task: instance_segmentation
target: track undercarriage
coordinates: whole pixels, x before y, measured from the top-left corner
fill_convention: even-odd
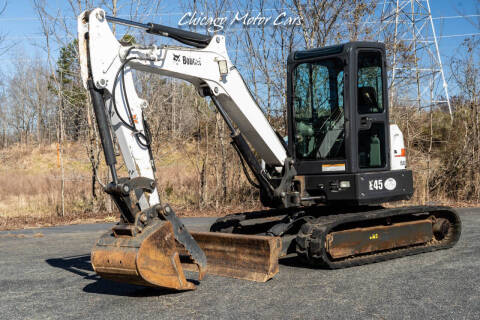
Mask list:
[[[461,223],[456,211],[448,207],[420,206],[393,208],[385,208],[378,206],[368,206],[348,208],[339,208],[324,206],[309,208],[297,208],[289,210],[271,210],[234,214],[219,219],[211,226],[211,231],[275,236],[282,238],[282,256],[296,252],[301,260],[310,266],[334,269],[354,266],[387,260],[420,253],[450,248],[458,241],[461,231]]]

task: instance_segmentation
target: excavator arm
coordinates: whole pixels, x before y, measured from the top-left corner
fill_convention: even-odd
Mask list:
[[[96,272],[106,278],[139,284],[165,287],[182,290],[194,289],[194,285],[184,277],[179,252],[184,252],[189,261],[197,265],[200,280],[207,269],[214,273],[236,277],[266,280],[278,271],[277,259],[270,259],[279,252],[279,242],[274,238],[225,235],[199,235],[203,248],[200,247],[169,205],[161,203],[155,179],[155,167],[148,124],[143,111],[149,104],[139,97],[135,89],[132,71],[137,70],[185,80],[193,84],[201,95],[210,97],[229,126],[236,149],[251,168],[259,183],[268,195],[273,199],[274,189],[246,141],[245,137],[269,166],[281,168],[286,159],[286,149],[250,93],[241,76],[228,57],[223,36],[210,37],[173,28],[152,24],[147,25],[106,16],[104,10],[96,9],[81,14],[78,19],[79,48],[82,80],[85,87],[90,93],[106,161],[111,171],[112,180],[105,189],[115,202],[121,214],[121,221],[100,238],[92,252],[92,263]],[[166,46],[122,45],[115,37],[109,26],[109,21],[142,28],[151,33],[171,38],[194,47]],[[120,178],[117,173],[114,140],[117,144],[128,172],[128,177]],[[241,260],[248,261],[249,253],[253,260],[258,256],[265,256],[264,262],[256,265],[253,270],[245,270],[254,265],[240,267]],[[252,242],[260,243],[253,251],[248,249]],[[178,252],[176,248],[177,242],[185,249]],[[237,250],[238,254],[232,254],[232,250]]]
[[[209,96],[224,119],[230,129],[234,147],[252,170],[268,203],[286,207],[290,206],[287,195],[288,189],[285,176],[291,179],[293,166],[288,165],[286,147],[283,141],[271,126],[246,85],[241,75],[229,59],[226,49],[224,36],[216,35],[212,37],[154,24],[143,24],[106,16],[104,10],[98,9],[82,14],[79,18],[79,40],[83,86],[107,93],[105,97],[105,106],[110,113],[106,117],[110,121],[131,177],[139,176],[153,178],[152,156],[149,152],[147,134],[142,110],[149,104],[137,96],[131,72],[137,70],[185,80],[193,84],[201,96]],[[148,32],[171,37],[184,43],[195,45],[195,47],[166,46],[146,46],[140,45],[124,46],[116,39],[109,26],[108,21],[126,24],[144,29]],[[142,209],[159,201],[157,193],[155,189],[148,205],[141,200]],[[282,183],[272,183],[271,175],[283,171],[288,171],[277,178]],[[271,171],[267,172],[254,155],[253,150]],[[246,141],[253,147],[252,151]]]

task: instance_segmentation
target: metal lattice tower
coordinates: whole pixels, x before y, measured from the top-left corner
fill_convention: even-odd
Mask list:
[[[381,17],[380,40],[385,42],[390,50],[389,54],[390,78],[390,104],[409,106],[415,106],[419,108],[447,107],[452,118],[452,112],[449,95],[438,44],[434,23],[432,18],[429,0],[383,0],[380,4],[382,10]]]

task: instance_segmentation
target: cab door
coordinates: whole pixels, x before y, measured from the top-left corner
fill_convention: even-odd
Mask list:
[[[385,54],[383,50],[374,48],[365,49],[359,48],[356,51],[356,69],[354,73],[356,79],[354,88],[355,96],[353,106],[356,110],[352,113],[356,115],[356,138],[357,154],[355,161],[358,172],[388,170],[389,166],[389,121],[388,117],[386,71]]]
[[[297,174],[302,175],[325,173],[345,173],[347,167],[345,142],[346,138],[345,129],[344,94],[344,63],[339,56],[329,56],[296,64],[292,69],[291,76],[291,122],[290,139],[296,166]]]

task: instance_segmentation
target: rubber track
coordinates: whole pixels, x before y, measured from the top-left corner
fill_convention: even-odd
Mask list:
[[[325,216],[313,219],[305,223],[297,235],[297,252],[300,257],[314,267],[324,267],[332,269],[344,268],[383,261],[421,253],[450,248],[459,240],[461,232],[461,222],[457,213],[452,208],[436,206],[414,206],[410,207],[406,207],[376,210],[372,211],[349,213]],[[426,243],[426,244],[394,249],[336,260],[332,260],[326,250],[325,241],[328,234],[334,228],[346,223],[360,223],[378,219],[407,217],[416,218],[428,217],[432,215],[448,219],[451,224],[449,232],[442,240],[433,240]]]

